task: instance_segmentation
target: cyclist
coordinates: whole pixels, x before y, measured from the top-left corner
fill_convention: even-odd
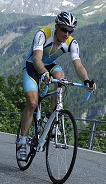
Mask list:
[[[31,49],[27,56],[25,60],[26,64],[23,70],[23,86],[26,99],[26,105],[23,114],[21,122],[21,136],[20,140],[18,144],[21,145],[19,151],[18,155],[19,159],[24,160],[25,160],[27,156],[26,143],[26,137],[27,133],[32,121],[33,115],[33,113],[38,104],[38,85],[37,85],[39,77],[40,76],[43,78],[45,83],[48,83],[50,80],[50,75],[57,79],[63,79],[64,77],[64,73],[61,67],[56,63],[56,59],[62,55],[63,54],[69,52],[72,61],[76,72],[78,76],[82,81],[86,85],[87,85],[88,90],[93,90],[96,88],[96,84],[89,80],[89,78],[86,70],[82,64],[79,55],[79,47],[77,42],[71,35],[75,29],[77,25],[77,21],[75,17],[69,12],[62,12],[56,16],[55,23],[55,28],[47,27],[45,27],[37,31],[34,37],[32,44]]]

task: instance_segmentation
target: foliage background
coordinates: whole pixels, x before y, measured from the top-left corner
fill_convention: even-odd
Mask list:
[[[53,26],[52,21],[55,19],[51,17],[40,17],[42,16],[34,17],[30,17],[26,15],[21,17],[21,15],[12,14],[5,18],[5,15],[0,15],[0,37],[10,32],[20,33],[23,35],[13,40],[7,45],[0,48],[0,131],[15,133],[17,132],[17,129],[25,103],[25,98],[23,95],[22,82],[21,78],[22,74],[23,56],[27,51],[30,47],[34,35],[37,29],[48,24],[48,25]],[[79,27],[75,32],[73,36],[78,41],[80,48],[80,55],[82,62],[89,73],[90,79],[95,79],[97,86],[96,94],[92,96],[89,102],[82,107],[80,105],[84,92],[80,90],[70,88],[67,93],[65,97],[65,106],[73,113],[75,117],[81,117],[85,112],[87,118],[97,118],[106,120],[106,83],[106,19],[102,18],[102,22],[92,21],[91,19],[82,23],[83,26]],[[80,82],[76,75],[72,64],[70,60],[69,54],[66,54],[57,61],[63,68],[67,79],[76,82],[74,81]],[[78,127],[82,130],[79,133],[79,146],[87,148],[90,134],[89,130],[91,129],[92,125],[89,124],[85,125],[81,122],[78,122]],[[106,152],[106,143],[104,138],[100,136],[100,132],[95,138],[94,149],[97,150]],[[106,124],[97,125],[97,132],[106,131]],[[44,104],[46,111],[48,107],[48,102],[45,102]],[[78,20],[83,19],[80,16]],[[92,24],[87,25],[90,21]],[[94,22],[98,22],[95,25]],[[101,16],[105,17],[104,14]]]

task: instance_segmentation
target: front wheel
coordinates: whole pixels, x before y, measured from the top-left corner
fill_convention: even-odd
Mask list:
[[[73,169],[73,167],[75,163],[77,151],[77,130],[76,123],[72,115],[69,111],[65,110],[62,110],[58,115],[58,121],[54,120],[51,127],[48,137],[47,141],[46,154],[46,164],[48,173],[51,180],[54,184],[58,184],[63,183],[67,180],[71,173]],[[54,131],[55,129],[55,134],[53,138]]]

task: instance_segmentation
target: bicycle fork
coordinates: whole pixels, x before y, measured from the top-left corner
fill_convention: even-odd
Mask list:
[[[55,145],[57,148],[61,148],[65,149],[68,148],[66,137],[65,129],[65,125],[64,122],[65,124],[64,119],[64,115],[59,116],[61,117],[57,117],[59,118],[56,125],[55,132]],[[62,140],[62,143],[59,142],[61,141],[58,141],[61,136]],[[60,130],[59,131],[59,126],[61,126]]]
[[[67,148],[67,144],[65,131],[65,127],[64,122],[65,124],[64,119],[64,115],[62,115],[59,117],[59,113],[62,114],[61,113],[63,109],[63,100],[62,95],[63,91],[62,87],[58,87],[57,90],[57,100],[56,115],[56,122],[57,122],[56,126],[55,137],[55,141],[56,147],[60,147],[66,149]],[[59,137],[58,133],[59,129],[59,124],[61,124],[62,127],[60,128],[62,128],[63,144],[58,143],[58,135]],[[60,119],[60,122],[59,121]]]

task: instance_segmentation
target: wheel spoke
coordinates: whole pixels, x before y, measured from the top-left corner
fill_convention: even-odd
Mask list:
[[[65,181],[69,176],[73,168],[75,162],[77,150],[77,131],[75,122],[70,112],[68,111],[63,111],[63,112],[59,114],[59,119],[57,127],[59,130],[57,130],[57,132],[56,139],[52,140],[51,139],[52,129],[48,139],[47,143],[46,156],[46,162],[48,173],[52,181],[52,182],[57,183]],[[58,136],[58,131],[59,131],[59,135]],[[57,123],[56,121],[55,125]]]

